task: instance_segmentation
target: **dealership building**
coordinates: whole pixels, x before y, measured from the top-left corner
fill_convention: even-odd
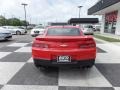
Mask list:
[[[120,35],[120,0],[99,0],[97,3],[88,10],[88,14],[91,15],[102,15],[102,22],[101,33],[108,33],[118,35]]]

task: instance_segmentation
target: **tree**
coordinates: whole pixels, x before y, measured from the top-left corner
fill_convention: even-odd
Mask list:
[[[21,25],[24,26],[26,26],[26,24],[29,25],[29,22],[24,20],[22,22],[21,20]]]
[[[11,18],[7,19],[1,15],[0,18],[0,26],[6,26],[4,25],[15,26],[26,26],[26,24],[29,25],[29,22],[24,20],[21,20],[17,18]]]
[[[11,18],[7,20],[7,24],[11,26],[21,26],[21,21],[19,19],[15,18]]]
[[[0,18],[0,26],[2,26],[6,24],[6,18],[1,15]]]

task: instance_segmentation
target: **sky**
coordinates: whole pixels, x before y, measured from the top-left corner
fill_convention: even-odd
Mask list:
[[[27,20],[31,23],[37,24],[41,23],[50,22],[65,22],[71,18],[75,18],[79,17],[79,8],[78,10],[77,6],[81,5],[83,6],[81,10],[81,18],[84,17],[84,18],[89,17],[100,17],[98,16],[88,16],[87,14],[87,10],[97,2],[99,0],[0,0],[0,15],[2,15],[6,17],[7,18],[16,17],[22,20],[24,20],[24,10],[22,5],[20,4],[22,3],[26,3],[28,4],[26,8],[27,12]]]

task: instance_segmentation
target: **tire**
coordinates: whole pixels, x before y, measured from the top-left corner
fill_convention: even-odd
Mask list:
[[[38,64],[37,61],[34,60],[34,64],[36,68],[42,70],[40,71],[52,70],[53,70],[53,67],[45,66]]]
[[[39,69],[40,65],[38,65],[38,63],[34,61],[34,64],[37,69],[38,67]]]
[[[39,70],[44,70],[49,68],[46,66],[38,65],[38,63],[34,62],[35,67],[41,69]]]
[[[34,62],[35,67],[41,71],[45,71],[50,69],[49,68],[45,66],[39,65],[35,63]]]
[[[42,72],[43,71],[49,70],[49,67],[45,66],[39,66],[39,68]]]
[[[95,60],[94,58],[93,63],[92,61],[89,65],[83,66],[81,67],[84,69],[88,69],[92,68],[95,64]]]
[[[83,66],[82,69],[90,69],[94,66],[93,65],[89,65],[87,66]]]
[[[21,32],[20,31],[16,31],[16,35],[21,35]]]

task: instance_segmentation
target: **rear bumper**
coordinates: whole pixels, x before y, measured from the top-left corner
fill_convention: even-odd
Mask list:
[[[55,61],[57,60],[53,60],[49,61],[51,60],[47,61],[49,60],[38,59],[34,59],[34,64],[38,66],[44,66],[57,67],[79,67],[90,66],[94,65],[95,59],[87,60],[83,60],[79,61],[71,60],[73,61],[66,63],[68,62],[62,63]]]
[[[35,37],[39,35],[40,34],[31,34],[32,37]]]
[[[43,49],[43,50],[38,48],[34,48],[33,46],[32,51],[32,57],[36,59],[51,60],[56,60],[58,56],[70,56],[72,60],[78,60],[76,61],[86,60],[95,59],[96,57],[96,48],[86,49],[74,49],[68,50],[70,49],[66,50],[60,50],[56,49],[58,50],[55,50],[51,49],[53,50],[47,49]]]
[[[85,35],[90,35],[88,34],[92,35],[95,33],[93,32],[84,32]]]

